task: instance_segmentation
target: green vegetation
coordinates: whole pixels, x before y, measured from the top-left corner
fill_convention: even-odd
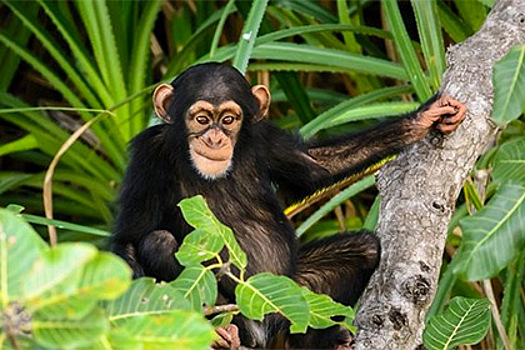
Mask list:
[[[267,312],[280,312],[291,320],[292,331],[303,331],[307,325],[321,329],[333,324],[330,315],[345,315],[344,325],[350,324],[354,311],[300,288],[288,279],[264,274],[238,279],[237,298],[238,310],[225,312],[208,323],[204,317],[216,299],[216,277],[211,269],[234,265],[243,270],[247,263],[229,228],[222,226],[207,210],[203,200],[189,199],[181,204],[189,223],[197,229],[187,237],[176,258],[186,267],[180,278],[170,284],[156,285],[148,278],[132,282],[128,268],[117,258],[94,247],[104,248],[104,240],[111,228],[114,201],[127,160],[126,144],[138,133],[153,122],[150,93],[158,82],[170,80],[192,64],[208,61],[228,61],[247,73],[249,80],[268,84],[274,98],[270,117],[282,128],[299,131],[305,139],[359,130],[383,118],[412,110],[438,89],[445,66],[445,47],[468,38],[480,28],[493,1],[450,1],[340,0],[332,2],[274,0],[250,2],[242,1],[32,1],[0,0],[0,205],[11,209],[0,211],[0,273],[2,328],[0,340],[4,346],[74,347],[91,349],[176,343],[178,348],[207,349],[215,334],[211,325],[226,324],[235,311],[260,320]],[[516,47],[494,67],[495,92],[494,121],[506,128],[493,148],[479,160],[460,197],[449,230],[443,271],[424,337],[427,347],[439,350],[482,341],[485,348],[525,348],[525,120],[525,83],[524,45]],[[378,214],[378,200],[370,177],[293,217],[302,241],[328,236],[343,229],[374,228]],[[57,226],[59,245],[48,248],[46,223]],[[62,148],[75,131],[89,121],[91,127]],[[216,255],[225,246],[231,253],[229,262],[221,262]],[[51,207],[55,220],[44,219],[43,198]],[[289,298],[277,304],[273,298],[284,290]],[[489,182],[481,185],[478,174],[487,174]],[[469,332],[469,324],[476,324],[475,332]],[[35,224],[38,234],[25,221]],[[489,310],[487,296],[493,299]]]

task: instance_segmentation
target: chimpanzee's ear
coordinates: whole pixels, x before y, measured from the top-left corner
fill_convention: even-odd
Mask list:
[[[172,85],[164,83],[156,88],[153,94],[153,102],[155,110],[157,116],[166,123],[170,124],[174,123],[172,117],[167,114],[167,109],[172,98],[174,93],[174,89]]]
[[[259,121],[263,119],[267,114],[269,109],[271,97],[270,93],[267,87],[263,85],[254,85],[251,90],[258,103],[259,107],[259,111],[254,117],[252,121],[254,123]]]

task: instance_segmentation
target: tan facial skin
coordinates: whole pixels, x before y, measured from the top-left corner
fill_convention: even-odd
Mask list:
[[[194,167],[203,178],[213,180],[225,176],[232,165],[233,153],[244,118],[243,112],[240,106],[234,101],[226,101],[216,106],[204,100],[199,100],[190,106],[184,118],[188,133],[187,138],[191,161]],[[172,96],[175,92],[172,86],[167,84],[162,84],[155,90],[153,98],[156,113],[165,123],[173,123],[173,118],[166,111]],[[256,122],[262,119],[267,113],[270,101],[270,95],[268,89],[262,85],[256,85],[251,89],[258,102],[260,110],[258,114],[254,117],[252,122]]]

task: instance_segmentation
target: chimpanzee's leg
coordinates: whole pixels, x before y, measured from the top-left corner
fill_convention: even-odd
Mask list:
[[[366,286],[372,274],[379,263],[380,251],[379,241],[375,235],[365,232],[359,233],[349,233],[341,234],[307,244],[300,248],[296,281],[300,284],[307,287],[317,293],[327,294],[336,301],[346,305],[354,305]],[[289,335],[288,340],[288,347],[293,348],[346,349],[351,339],[348,331],[338,326],[334,326],[325,330],[309,330],[305,335]]]

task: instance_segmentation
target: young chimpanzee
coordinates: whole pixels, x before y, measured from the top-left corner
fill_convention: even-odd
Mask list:
[[[385,123],[361,133],[307,143],[280,130],[264,119],[269,107],[271,93],[262,85],[250,87],[246,79],[234,68],[214,62],[190,67],[170,84],[162,84],[156,90],[153,98],[156,113],[165,123],[147,129],[134,139],[131,146],[131,159],[120,191],[120,206],[111,249],[129,262],[136,277],[146,275],[166,282],[175,279],[182,269],[173,255],[184,238],[191,230],[182,217],[177,204],[181,199],[199,194],[204,196],[217,218],[231,228],[248,258],[247,276],[264,271],[287,276],[316,292],[328,294],[335,300],[348,305],[356,302],[378,263],[380,246],[376,237],[369,233],[341,234],[300,246],[292,226],[283,213],[283,208],[271,184],[277,184],[280,190],[295,198],[301,198],[365,168],[415,142],[423,139],[432,126],[444,133],[452,132],[465,117],[465,106],[449,97],[442,97],[425,105],[416,112]],[[333,327],[318,334],[311,331],[305,335],[287,337],[287,347],[344,349],[348,346],[349,338],[345,330]],[[282,322],[273,317],[260,324],[238,317],[234,322],[238,326],[242,344],[251,347],[265,347]],[[234,302],[234,282],[224,277],[219,286],[221,296],[228,302]]]

